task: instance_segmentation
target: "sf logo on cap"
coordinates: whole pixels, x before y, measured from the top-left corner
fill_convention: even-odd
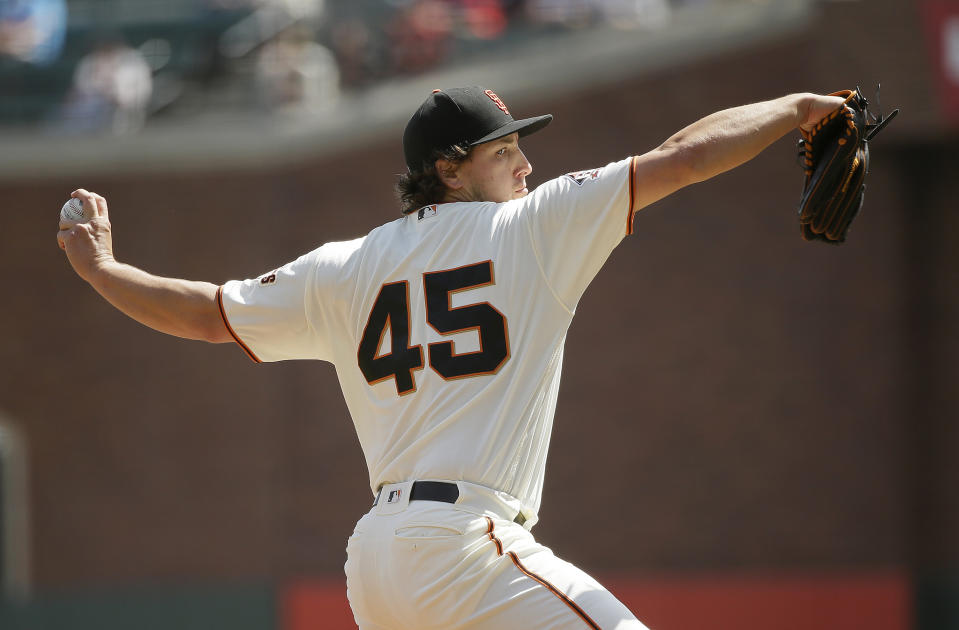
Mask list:
[[[495,103],[498,108],[508,115],[510,114],[504,102],[490,89],[485,90],[485,94]]]

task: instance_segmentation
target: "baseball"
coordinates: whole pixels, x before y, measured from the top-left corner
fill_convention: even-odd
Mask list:
[[[60,216],[61,220],[65,220],[83,222],[84,218],[81,199],[75,198],[70,198],[63,206],[60,212]]]

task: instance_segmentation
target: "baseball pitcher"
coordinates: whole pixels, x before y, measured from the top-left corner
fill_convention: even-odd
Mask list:
[[[408,172],[398,183],[403,215],[356,240],[329,243],[257,278],[213,284],[155,276],[114,259],[106,198],[80,188],[71,194],[83,203],[83,218],[61,220],[57,240],[76,272],[114,306],[145,325],[173,335],[217,343],[236,342],[254,362],[317,358],[334,364],[368,466],[372,507],[358,522],[347,544],[346,576],[349,601],[360,629],[645,628],[629,610],[593,578],[536,542],[530,530],[537,522],[566,335],[581,296],[613,250],[633,230],[634,213],[677,190],[740,165],[795,128],[806,131],[844,103],[842,97],[797,94],[714,113],[685,128],[649,152],[555,178],[529,192],[526,181],[533,168],[521,149],[520,139],[549,125],[550,115],[515,120],[504,101],[489,89],[474,86],[433,91],[412,116],[402,139]]]

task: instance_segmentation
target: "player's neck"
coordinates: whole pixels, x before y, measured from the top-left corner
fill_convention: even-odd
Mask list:
[[[482,201],[484,199],[480,199],[470,191],[464,187],[465,188],[453,189],[447,188],[441,203],[471,202]]]

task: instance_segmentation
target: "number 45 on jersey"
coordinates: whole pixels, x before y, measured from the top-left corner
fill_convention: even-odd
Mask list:
[[[427,323],[443,336],[471,330],[478,331],[480,350],[456,355],[453,340],[428,344],[429,366],[446,380],[496,373],[510,356],[508,329],[505,316],[487,301],[453,308],[451,304],[451,294],[491,285],[494,281],[492,260],[447,270],[423,273]],[[372,385],[390,378],[394,379],[398,395],[416,392],[414,371],[424,368],[422,345],[410,345],[410,321],[409,282],[404,280],[383,285],[371,309],[357,352],[358,365],[367,381]],[[377,354],[388,328],[391,340],[389,353]]]

